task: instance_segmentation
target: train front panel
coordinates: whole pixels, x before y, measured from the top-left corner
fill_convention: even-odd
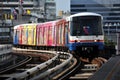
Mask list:
[[[103,50],[104,48],[104,38],[102,24],[102,16],[98,14],[94,13],[84,12],[86,13],[79,13],[71,16],[66,19],[69,21],[69,28],[70,30],[68,34],[69,48],[70,51],[75,51],[79,52],[78,54],[82,53],[80,52],[82,51],[91,49],[90,50],[96,49],[97,50]]]

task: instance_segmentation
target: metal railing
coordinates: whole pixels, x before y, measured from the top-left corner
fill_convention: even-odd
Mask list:
[[[55,55],[57,56],[55,56],[51,59],[39,65],[37,65],[37,66],[30,69],[22,73],[17,74],[14,76],[7,79],[8,80],[18,79],[16,80],[26,79],[24,80],[28,79],[29,76],[32,76],[36,74],[36,76],[38,72],[46,67],[50,64],[55,60],[58,58],[58,54]]]

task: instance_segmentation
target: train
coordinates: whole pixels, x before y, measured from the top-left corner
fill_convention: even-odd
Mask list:
[[[99,53],[103,51],[104,49],[104,35],[102,23],[103,19],[102,15],[96,13],[90,12],[83,12],[75,14],[74,14],[62,19],[51,21],[40,23],[34,23],[22,24],[14,26],[13,39],[13,43],[15,47],[28,48],[38,49],[61,50],[68,51],[74,55],[74,54],[80,57],[92,59],[96,57],[98,57]]]

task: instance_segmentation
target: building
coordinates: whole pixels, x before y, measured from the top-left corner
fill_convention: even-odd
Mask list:
[[[103,24],[103,26],[105,34],[105,35],[108,39],[114,41],[114,42],[118,41],[116,39],[116,32],[119,31],[120,31],[120,0],[71,0],[70,10],[71,14],[74,14],[80,12],[93,12],[98,13],[102,15],[103,15],[103,21],[104,19]]]
[[[45,19],[43,20],[48,21],[56,19],[56,5],[55,0],[34,0],[34,5],[33,9],[34,7],[33,12],[32,14],[37,16],[39,19],[40,20]]]
[[[49,21],[50,20],[56,19],[56,5],[55,0],[46,0],[45,9],[46,13],[46,17]]]
[[[31,21],[35,20],[34,22],[36,22],[36,20],[44,20],[44,19],[47,20],[54,20],[56,16],[56,8],[55,1],[53,0],[1,0],[0,3],[0,10],[1,16],[5,17],[2,19],[12,19],[13,17],[13,20],[16,19],[15,21],[18,20],[18,21],[19,22],[14,25],[18,24],[25,23],[29,21],[29,20],[33,20]]]

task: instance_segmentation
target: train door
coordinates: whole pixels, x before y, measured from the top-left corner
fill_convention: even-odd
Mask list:
[[[42,28],[40,26],[38,30],[39,30],[38,41],[40,46],[42,43],[42,32],[41,34]]]
[[[53,25],[49,26],[48,35],[48,45],[51,46],[52,44],[53,39],[52,32],[52,26]]]
[[[60,25],[59,23],[59,42],[60,46],[63,46],[64,42],[64,36],[65,38],[64,33],[64,22],[62,21]]]
[[[44,26],[44,45],[47,45],[48,43],[48,27],[46,26]]]
[[[18,40],[19,36],[18,38],[18,33],[17,29],[14,29],[14,44],[18,44]]]
[[[19,33],[18,31],[19,35],[18,34],[19,37],[19,44],[22,44],[22,26],[19,27]]]
[[[22,44],[27,44],[28,33],[27,30],[27,25],[25,25],[23,26],[22,35]]]
[[[37,27],[37,45],[40,45],[38,46],[43,45],[44,36],[44,32],[43,29],[44,31],[43,27],[44,28],[42,24],[39,24]]]
[[[29,24],[28,31],[28,45],[32,45],[32,44],[33,40],[32,42],[33,36],[33,30],[31,26]]]
[[[38,30],[39,30],[38,37],[39,35],[38,39],[39,37],[38,43],[39,41],[39,45],[41,45],[43,40],[41,39],[43,39],[42,32],[42,28],[40,26]]]
[[[37,38],[36,41],[37,41],[36,44],[39,45],[40,45],[39,39],[41,38],[39,38],[40,32],[40,28],[39,30],[40,26],[38,23],[37,27],[37,31],[36,34],[37,32],[36,37]]]
[[[44,40],[45,36],[45,28],[44,25],[42,29],[43,33],[43,46],[45,43],[45,38]]]
[[[60,41],[59,37],[60,39],[60,28],[58,24],[57,27],[57,31],[56,29],[57,33],[56,34],[58,35],[56,37],[58,38],[56,40],[58,41],[56,41],[58,46],[59,46]]]
[[[58,26],[54,25],[54,30],[53,28],[54,32],[53,43],[56,47],[57,45],[57,27]]]
[[[62,45],[65,46],[65,20],[62,24]]]
[[[55,25],[53,25],[52,28],[52,45],[55,45],[55,38],[56,40],[55,35],[56,37],[55,30]]]
[[[37,42],[36,37],[36,29],[37,27],[36,26],[38,25],[34,24],[33,27],[33,45],[36,45],[36,40]]]
[[[62,30],[61,25],[57,25],[59,26],[59,30],[58,34],[59,38],[59,42],[58,43],[60,47],[61,41],[62,38],[61,37],[61,32]]]
[[[18,42],[18,44],[21,44],[20,40],[21,36],[20,29],[21,25],[17,30]]]
[[[68,35],[69,31],[69,22],[66,22],[65,25],[65,45],[68,46],[69,42],[69,33]]]

